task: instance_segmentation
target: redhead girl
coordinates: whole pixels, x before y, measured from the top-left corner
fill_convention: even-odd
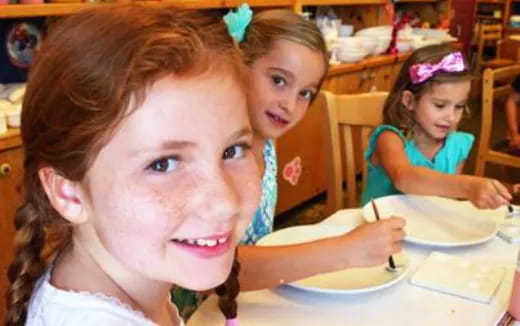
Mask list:
[[[168,8],[157,9],[128,5],[95,8],[72,16],[57,26],[46,41],[31,72],[22,112],[22,134],[25,152],[25,201],[16,214],[16,256],[9,269],[10,285],[6,325],[183,325],[176,309],[170,302],[170,289],[174,284],[195,290],[208,290],[226,282],[235,285],[238,268],[229,276],[236,247],[258,204],[260,175],[252,152],[253,132],[248,119],[241,56],[223,22],[197,13]],[[232,301],[233,297],[224,285],[217,292]]]

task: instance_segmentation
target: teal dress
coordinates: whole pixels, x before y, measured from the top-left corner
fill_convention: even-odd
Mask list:
[[[417,148],[413,139],[407,139],[401,130],[389,125],[382,125],[375,129],[370,139],[368,148],[364,156],[367,161],[368,169],[367,185],[363,192],[361,204],[363,206],[372,199],[400,193],[393,185],[385,170],[380,166],[374,166],[371,162],[371,156],[375,150],[378,137],[384,131],[388,130],[396,133],[403,140],[406,154],[412,165],[429,168],[436,171],[448,174],[456,174],[458,165],[467,159],[474,141],[474,136],[470,134],[462,132],[452,132],[446,138],[444,144],[431,161]]]
[[[241,244],[253,245],[262,237],[272,232],[273,228],[274,216],[277,199],[277,168],[276,153],[273,141],[269,139],[265,145],[263,152],[265,170],[262,179],[262,194],[259,207],[255,213],[251,223],[248,227],[244,236],[241,240]],[[177,307],[182,318],[186,321],[196,309],[204,300],[206,296],[190,290],[179,287],[175,287],[172,291],[172,300]]]

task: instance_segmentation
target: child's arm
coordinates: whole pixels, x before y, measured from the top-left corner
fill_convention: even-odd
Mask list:
[[[401,241],[404,237],[404,220],[399,218],[389,218],[377,222],[362,224],[350,232],[343,235],[326,239],[295,245],[265,247],[245,245],[238,247],[238,255],[241,266],[239,279],[241,290],[248,291],[276,287],[283,283],[287,283],[312,276],[321,273],[331,272],[347,268],[371,266],[384,263],[389,256],[401,250]]]
[[[465,161],[461,161],[463,162],[460,162],[456,169],[456,174],[462,174],[465,164]]]
[[[406,155],[404,147],[403,141],[396,133],[389,131],[384,131],[378,138],[372,162],[377,165],[381,165],[385,170],[396,189],[404,193],[409,193],[423,195],[434,195],[452,198],[461,198],[470,200],[476,207],[483,208],[497,208],[508,203],[511,197],[507,189],[497,181],[489,179],[466,175],[450,175],[438,172],[428,168],[413,166]]]
[[[518,130],[517,108],[517,104],[520,99],[520,94],[514,91],[508,96],[506,103],[506,116],[508,129],[508,133],[510,138],[510,146],[515,147],[520,146],[520,136]]]

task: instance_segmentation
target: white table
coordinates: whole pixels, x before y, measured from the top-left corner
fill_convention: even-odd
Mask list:
[[[504,279],[491,303],[484,304],[453,296],[436,292],[412,285],[408,281],[409,277],[387,289],[370,293],[351,295],[331,295],[309,292],[287,287],[241,293],[238,301],[240,326],[293,326],[351,325],[360,326],[386,325],[391,326],[458,326],[462,325],[483,326],[495,325],[508,306],[518,248],[497,237],[492,240],[480,245],[441,251],[473,259],[483,259],[504,266],[506,271]],[[211,296],[197,311],[188,322],[188,326],[224,325],[224,320],[217,306],[216,296]],[[354,225],[363,221],[360,209],[341,210],[321,223],[327,224]],[[409,257],[412,273],[433,249],[405,243],[405,249]]]

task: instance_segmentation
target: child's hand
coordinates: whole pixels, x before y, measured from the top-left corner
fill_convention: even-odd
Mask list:
[[[520,135],[518,135],[510,139],[509,146],[512,149],[520,149]]]
[[[403,228],[405,224],[404,219],[392,217],[371,223],[364,223],[345,235],[341,237],[344,241],[342,250],[346,253],[344,258],[348,268],[361,267],[368,267],[384,263],[390,255],[400,251],[402,246],[401,243],[405,235]]]
[[[504,185],[497,181],[492,179],[482,178],[476,177],[474,180],[475,184],[470,188],[470,194],[468,198],[472,203],[472,204],[478,208],[485,209],[495,209],[501,206],[509,204],[512,197],[510,193]]]

